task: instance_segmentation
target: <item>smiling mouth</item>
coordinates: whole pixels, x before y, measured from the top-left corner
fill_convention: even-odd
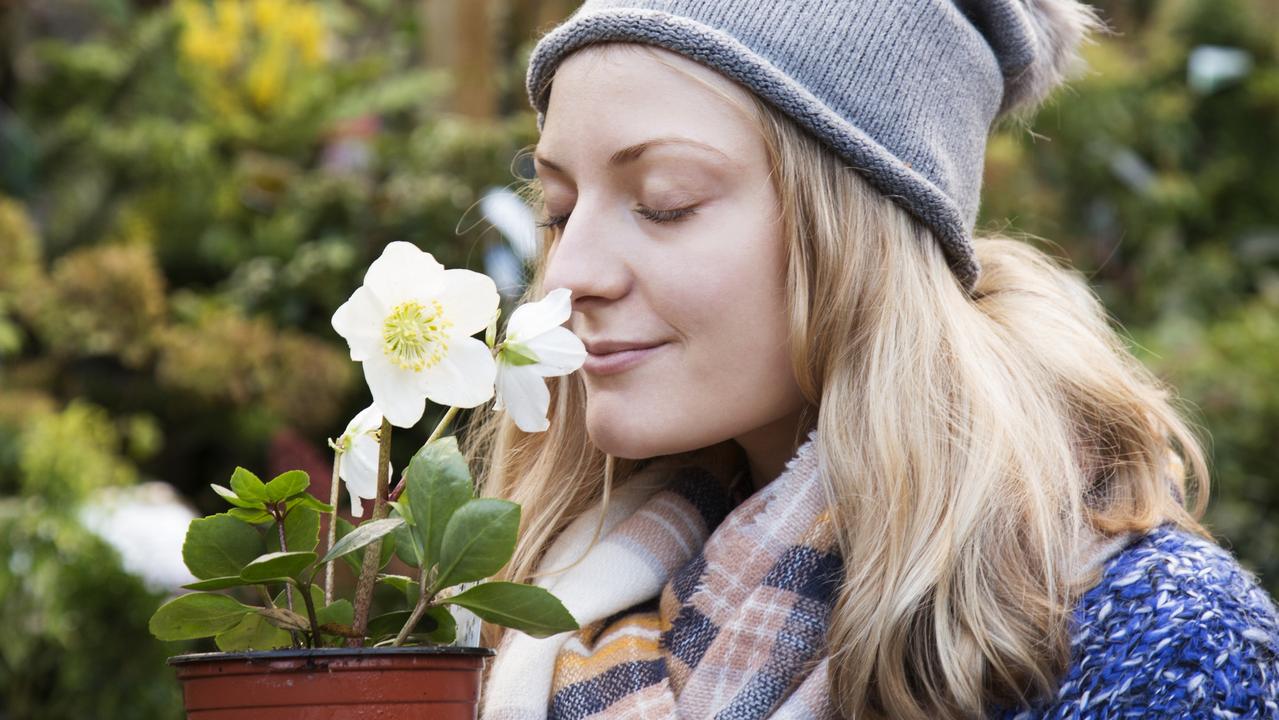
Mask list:
[[[589,353],[583,365],[583,370],[588,374],[601,376],[621,373],[634,368],[659,352],[668,344],[661,343],[650,347],[629,349],[606,353]]]

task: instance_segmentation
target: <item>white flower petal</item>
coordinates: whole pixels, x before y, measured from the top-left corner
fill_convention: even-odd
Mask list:
[[[342,455],[339,466],[339,476],[345,482],[351,505],[351,514],[358,517],[362,515],[362,507],[359,500],[373,498],[376,493],[376,469],[378,460],[379,448],[375,437],[366,433],[356,437],[349,450]]]
[[[538,362],[530,366],[537,374],[544,377],[565,375],[580,369],[587,355],[583,342],[566,327],[554,327],[548,331],[524,341],[524,345],[537,357]]]
[[[364,278],[364,286],[380,300],[386,311],[407,300],[434,294],[433,289],[439,285],[444,268],[432,255],[407,242],[397,241],[388,244],[381,255],[372,263]],[[382,317],[377,326],[380,332]]]
[[[522,305],[515,309],[508,320],[506,331],[506,337],[523,342],[563,324],[571,317],[571,291],[567,288],[557,288],[548,293],[542,300]]]
[[[420,420],[425,408],[425,395],[421,390],[418,374],[391,364],[384,354],[379,352],[373,355],[363,362],[364,375],[373,397],[374,404],[390,423],[397,427],[408,428],[413,426]]]
[[[351,360],[363,361],[380,348],[382,342],[381,331],[386,311],[375,295],[362,285],[354,291],[348,300],[337,309],[331,319],[332,326],[348,342]]]
[[[457,335],[450,338],[448,353],[438,364],[421,372],[419,389],[432,401],[445,406],[471,408],[480,405],[493,397],[496,366],[491,351],[483,341],[474,338]]]
[[[543,432],[550,426],[547,417],[549,405],[549,391],[544,380],[529,366],[511,366],[503,364],[498,368],[497,383],[497,392],[502,404],[520,429],[526,432]]]
[[[381,427],[382,417],[374,404],[359,413],[349,424],[340,444],[346,449],[338,459],[339,476],[346,485],[350,501],[352,515],[358,517],[362,515],[361,499],[370,499],[376,496],[376,470],[379,459],[379,444],[375,433]]]
[[[355,416],[348,424],[343,434],[343,440],[349,437],[353,440],[357,434],[378,431],[381,427],[383,417],[375,404],[371,404]]]
[[[497,309],[500,299],[494,281],[487,275],[463,269],[452,269],[444,271],[441,289],[433,296],[442,303],[446,317],[453,323],[452,332],[469,336],[486,329]]]

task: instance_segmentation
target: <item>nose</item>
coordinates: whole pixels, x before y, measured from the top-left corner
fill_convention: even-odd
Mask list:
[[[630,287],[631,273],[620,237],[624,230],[618,223],[611,221],[606,212],[588,207],[580,199],[549,251],[543,283],[546,292],[561,287],[571,290],[574,311],[583,311],[592,306],[608,303],[624,296]]]

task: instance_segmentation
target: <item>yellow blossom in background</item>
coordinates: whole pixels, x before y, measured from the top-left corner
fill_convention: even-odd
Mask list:
[[[215,23],[205,4],[196,0],[180,0],[174,7],[183,25],[183,31],[180,43],[180,51],[185,60],[195,65],[204,65],[218,71],[225,71],[233,65],[238,54],[238,48],[230,38],[226,37]]]
[[[277,101],[283,88],[288,68],[287,50],[278,42],[271,42],[265,52],[260,52],[252,62],[245,79],[245,86],[255,106],[260,109],[268,109]]]
[[[233,49],[238,49],[242,43],[244,31],[244,13],[240,0],[217,0],[214,6],[214,16],[217,29],[220,39],[229,44]]]
[[[250,110],[267,113],[282,105],[286,93],[302,79],[320,69],[326,62],[327,29],[322,7],[312,0],[178,0],[174,6],[183,28],[179,47],[182,60],[188,68],[203,103],[221,116],[236,117]]]
[[[296,8],[297,12],[292,23],[285,24],[285,29],[304,62],[310,66],[316,66],[322,63],[324,58],[325,29],[322,16],[318,8],[312,4],[307,6]]]
[[[252,15],[254,24],[259,30],[272,28],[281,25],[287,5],[287,0],[253,0],[252,5]]]

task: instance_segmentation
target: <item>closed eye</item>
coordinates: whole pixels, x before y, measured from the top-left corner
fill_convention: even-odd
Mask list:
[[[535,224],[540,228],[553,228],[558,229],[563,227],[569,217],[568,213],[563,215],[555,216],[550,216],[544,221],[539,221]]]
[[[652,222],[662,224],[676,222],[693,214],[697,211],[695,206],[666,210],[656,210],[637,205],[636,212]],[[537,222],[537,226],[542,228],[563,229],[571,213],[561,215],[549,216],[546,220]]]

